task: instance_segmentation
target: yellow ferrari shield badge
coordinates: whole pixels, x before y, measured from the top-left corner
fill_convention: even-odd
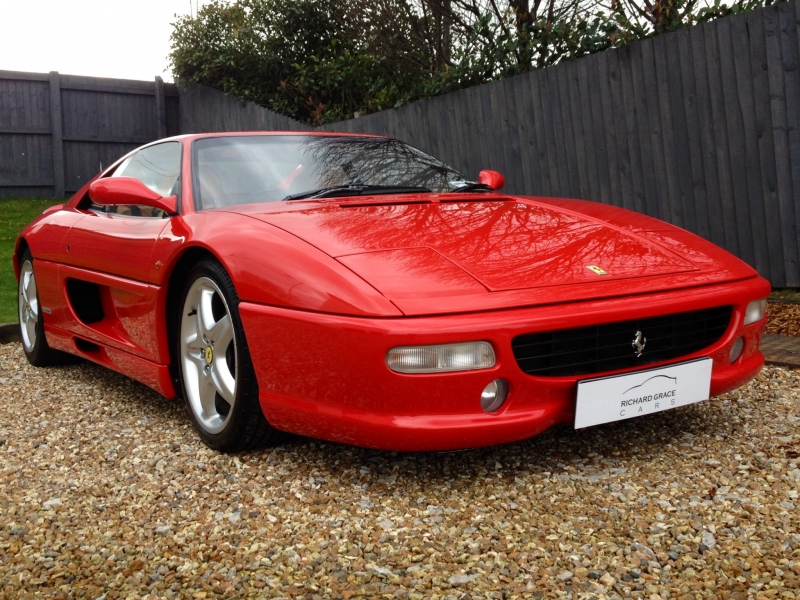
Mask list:
[[[212,363],[213,357],[213,352],[210,346],[207,346],[205,350],[205,359],[208,364]]]
[[[587,268],[598,275],[605,275],[609,274],[605,270],[598,266],[594,265],[587,265]]]

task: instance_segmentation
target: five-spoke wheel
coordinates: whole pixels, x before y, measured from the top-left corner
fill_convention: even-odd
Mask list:
[[[258,388],[238,312],[238,297],[231,281],[225,270],[215,260],[200,261],[190,274],[182,298],[178,336],[178,358],[184,397],[192,420],[202,439],[211,447],[226,451],[234,451],[257,446],[277,440],[281,434],[269,426],[261,411],[258,399]]]
[[[34,269],[34,260],[29,250],[26,249],[22,254],[20,261],[20,272],[18,290],[18,310],[20,333],[23,349],[29,362],[35,366],[50,366],[64,363],[70,360],[69,355],[50,348],[45,337],[44,328],[43,312],[40,304]]]
[[[20,330],[23,346],[26,353],[30,353],[36,346],[39,318],[39,302],[32,262],[29,258],[23,262],[20,269],[19,286],[19,316]]]
[[[236,344],[234,338],[230,312],[221,291],[215,282],[207,277],[199,277],[191,285],[185,298],[180,334],[183,341],[181,357],[188,402],[197,419],[206,431],[214,435],[223,429],[235,402],[236,388]]]

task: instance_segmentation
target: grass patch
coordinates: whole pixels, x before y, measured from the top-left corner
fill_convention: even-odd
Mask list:
[[[800,303],[800,289],[796,288],[788,288],[786,289],[774,289],[769,297],[769,300],[776,301],[787,301]]]
[[[0,323],[13,322],[18,322],[17,305],[17,286],[12,261],[13,251],[17,236],[22,229],[44,210],[50,206],[64,202],[63,200],[30,198],[32,199],[0,199]]]

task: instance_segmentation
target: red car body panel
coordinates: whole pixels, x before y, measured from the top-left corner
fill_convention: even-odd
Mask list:
[[[33,253],[41,306],[46,307],[45,332],[50,346],[82,356],[133,377],[169,398],[175,397],[174,356],[168,333],[170,288],[182,259],[194,252],[213,255],[229,273],[241,301],[239,309],[257,377],[262,410],[273,427],[305,435],[359,445],[399,450],[444,450],[502,443],[528,438],[574,416],[577,377],[536,377],[525,374],[515,362],[510,341],[519,334],[572,328],[729,305],[735,308],[727,332],[714,345],[670,363],[706,356],[713,358],[712,395],[740,386],[758,373],[764,361],[757,347],[767,321],[743,325],[746,304],[769,295],[770,285],[745,263],[703,239],[658,220],[615,207],[584,201],[478,193],[383,196],[279,202],[195,211],[191,176],[182,176],[180,214],[166,219],[122,218],[79,208],[91,181],[65,205],[48,210],[21,233],[14,260],[16,269],[23,244]],[[491,369],[430,375],[395,373],[384,362],[389,349],[399,346],[475,341],[490,341],[498,361]],[[66,294],[70,279],[88,282],[99,288],[104,318],[94,323],[82,322]],[[482,389],[497,376],[509,381],[509,398],[499,411],[487,415],[478,404]],[[192,136],[175,137],[184,144],[182,170],[190,174]],[[742,356],[731,365],[728,355],[739,336],[747,341]]]
[[[642,304],[640,297],[588,302],[580,306],[553,305],[549,307],[409,319],[359,319],[250,304],[239,306],[259,379],[261,406],[270,423],[279,428],[309,436],[360,445],[399,450],[445,450],[510,442],[531,437],[558,423],[569,422],[574,418],[576,382],[587,377],[534,377],[521,372],[511,351],[511,338],[521,333],[619,321],[622,314],[627,319],[715,306],[723,299],[736,307],[731,325],[718,343],[685,359],[709,355],[714,361],[711,394],[715,396],[740,386],[757,374],[765,361],[757,348],[766,322],[742,327],[744,307],[739,297],[766,292],[760,281],[752,280],[725,285],[724,299],[703,289],[659,295]],[[473,341],[477,332],[493,345],[498,360],[494,368],[479,371],[426,375],[406,375],[390,371],[383,360],[388,350],[395,346]],[[510,382],[509,398],[498,412],[486,414],[478,403],[484,386],[499,376]],[[733,365],[727,360],[732,344],[741,334],[746,340],[743,356]],[[283,340],[279,346],[267,342],[274,339]]]

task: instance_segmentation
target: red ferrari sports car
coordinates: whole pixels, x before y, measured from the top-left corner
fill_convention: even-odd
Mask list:
[[[742,385],[756,375],[764,362],[758,345],[765,328],[765,299],[771,286],[745,263],[699,237],[656,219],[592,201],[501,195],[502,175],[483,170],[477,182],[402,142],[386,137],[303,133],[218,133],[177,137],[146,145],[119,160],[64,204],[47,210],[20,234],[15,253],[22,343],[32,365],[49,365],[71,353],[115,369],[172,398],[182,396],[201,439],[215,449],[234,451],[275,442],[286,432],[376,448],[400,450],[447,450],[523,440],[565,421],[582,428],[698,402]]]

